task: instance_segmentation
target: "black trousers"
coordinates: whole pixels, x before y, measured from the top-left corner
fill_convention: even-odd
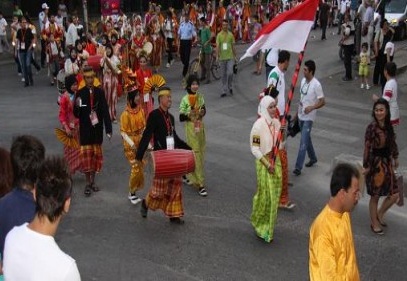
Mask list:
[[[41,39],[41,66],[44,67],[45,67],[46,55],[46,41]]]
[[[377,85],[380,81],[380,83],[383,89],[384,87],[386,80],[384,76],[384,66],[386,62],[386,55],[384,55],[383,51],[380,50],[375,62],[375,65],[373,75],[373,84]]]
[[[182,74],[184,78],[188,72],[190,57],[191,50],[192,44],[192,40],[180,40],[180,56],[183,66],[183,70]]]
[[[167,49],[168,59],[168,63],[172,63],[170,62],[174,59],[173,58],[172,52],[174,39],[172,38],[168,38],[166,39],[167,41]]]
[[[352,79],[352,55],[354,47],[354,45],[352,44],[350,45],[343,45],[344,51],[344,59],[345,73],[345,77]]]
[[[328,22],[324,20],[320,20],[321,27],[322,31],[321,39],[324,40],[322,39],[326,39],[326,31]]]

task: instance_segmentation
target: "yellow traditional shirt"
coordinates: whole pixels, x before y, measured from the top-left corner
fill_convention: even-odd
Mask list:
[[[317,217],[313,223],[310,230],[309,251],[309,269],[311,281],[333,281],[337,280],[350,281],[360,281],[359,274],[355,252],[352,231],[350,221],[350,214],[346,212],[342,214],[334,211],[327,205],[325,207]]]
[[[123,112],[120,119],[121,128],[120,129],[123,139],[124,150],[131,150],[131,146],[134,145],[138,147],[140,141],[144,130],[146,126],[146,122],[143,109],[139,107],[133,109],[126,105],[126,109]]]

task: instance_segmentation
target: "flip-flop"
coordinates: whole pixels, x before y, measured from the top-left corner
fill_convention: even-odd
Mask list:
[[[91,195],[92,191],[91,187],[90,185],[86,185],[84,190],[84,194],[87,198],[88,197]]]

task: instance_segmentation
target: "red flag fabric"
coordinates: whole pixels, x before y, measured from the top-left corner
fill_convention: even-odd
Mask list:
[[[306,42],[311,28],[313,24],[319,0],[305,0],[303,3],[289,10],[278,15],[260,30],[255,41],[247,50],[241,60],[247,57],[253,56],[261,49],[276,48],[298,53],[302,51]]]

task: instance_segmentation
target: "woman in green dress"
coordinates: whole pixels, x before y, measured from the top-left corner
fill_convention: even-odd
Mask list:
[[[204,184],[204,159],[206,143],[205,130],[203,119],[206,113],[204,98],[202,94],[198,92],[199,86],[199,78],[195,75],[190,75],[187,80],[186,94],[182,99],[180,105],[180,122],[185,122],[186,142],[191,147],[195,154],[195,171],[183,177],[185,182],[198,188],[199,195],[203,196],[207,196],[207,191]]]
[[[259,112],[260,118],[255,121],[250,134],[250,139],[251,151],[256,159],[257,189],[253,199],[253,208],[251,218],[251,222],[255,230],[257,236],[267,242],[271,242],[273,239],[274,227],[276,222],[278,206],[282,188],[282,172],[281,163],[278,154],[276,158],[275,165],[271,167],[269,159],[277,140],[278,135],[281,125],[279,119],[275,118],[276,114],[276,102],[271,96],[266,96],[262,98],[259,107]]]

